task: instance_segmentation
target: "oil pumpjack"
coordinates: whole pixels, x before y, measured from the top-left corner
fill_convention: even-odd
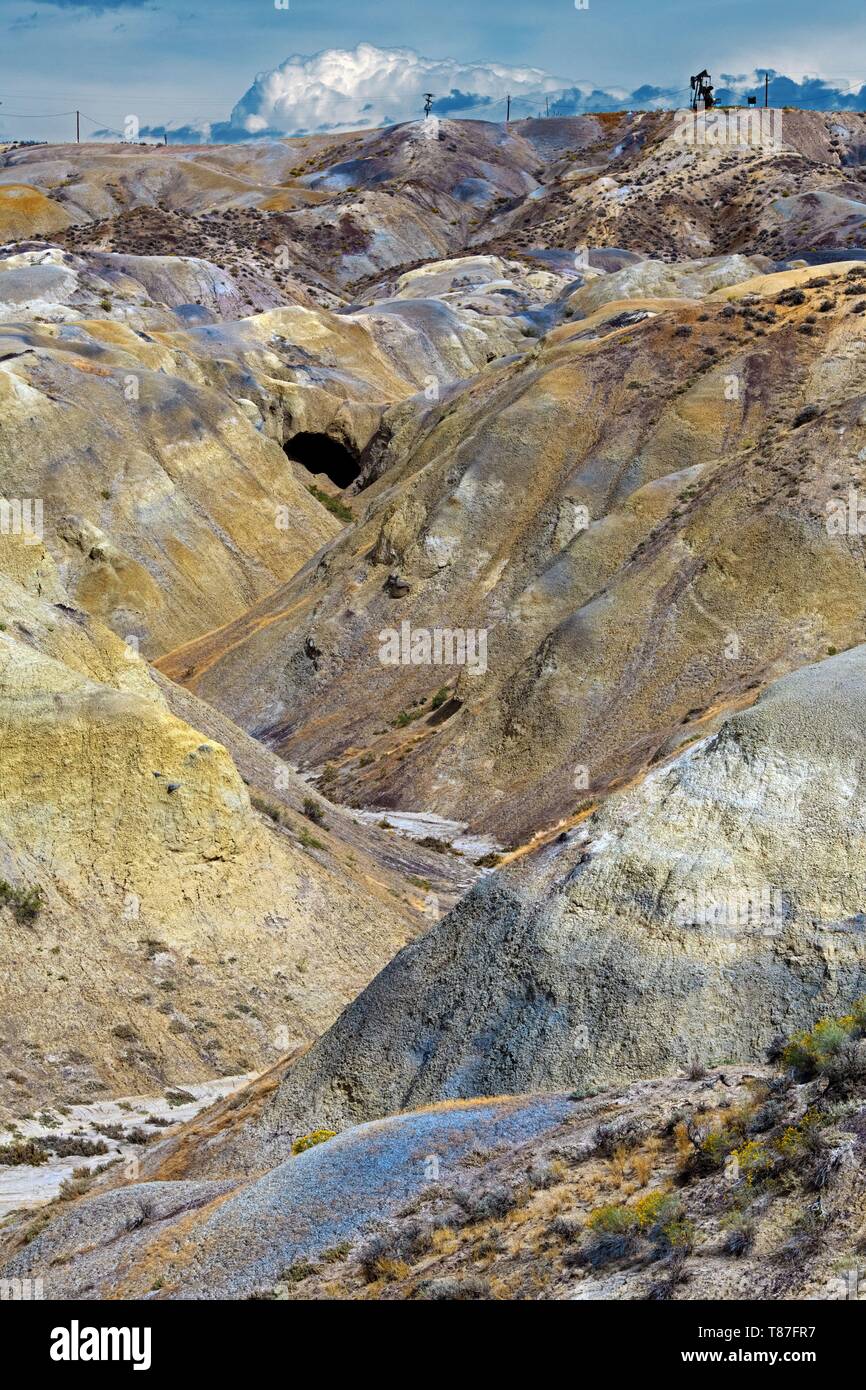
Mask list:
[[[699,103],[703,100],[704,110],[710,110],[715,104],[710,73],[705,69],[698,74],[691,77],[690,82],[692,92],[691,109],[697,112]]]

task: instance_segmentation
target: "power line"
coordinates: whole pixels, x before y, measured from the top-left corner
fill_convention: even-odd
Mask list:
[[[19,113],[5,110],[0,102],[0,124],[4,117],[19,120],[51,120],[72,117],[76,117],[76,141],[80,141],[80,118],[86,120],[98,131],[116,137],[126,143],[130,137],[123,131],[109,125],[103,120],[91,117],[86,113],[77,109],[51,113]],[[188,125],[198,123],[204,125],[213,125],[211,118],[203,117],[198,113],[183,117],[183,124]],[[171,121],[153,124],[145,123],[145,129],[161,129],[166,137],[170,132]]]
[[[81,111],[80,115],[98,129],[106,131],[106,133],[117,135],[124,140],[127,138],[124,133],[108,126],[102,122],[90,117],[85,113]]]
[[[0,113],[0,118],[10,117],[8,118],[29,120],[36,119],[52,119],[75,115],[75,110],[57,113],[43,113],[39,114],[10,112],[4,109]]]
[[[56,119],[76,116],[76,140],[80,140],[80,119],[86,120],[99,131],[116,137],[125,142],[129,139],[126,133],[108,125],[104,121],[91,117],[82,111],[74,110],[52,113],[29,114],[10,112],[0,108],[0,123],[6,117],[11,119],[32,120]],[[198,116],[189,119],[200,119]]]

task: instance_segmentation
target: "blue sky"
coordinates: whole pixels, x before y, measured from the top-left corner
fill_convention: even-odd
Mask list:
[[[577,10],[572,0],[290,0],[288,11],[269,0],[0,0],[0,134],[60,139],[70,131],[69,117],[37,121],[44,112],[63,112],[77,106],[102,125],[118,125],[132,111],[146,124],[224,119],[260,71],[273,68],[290,55],[366,44],[411,47],[427,57],[535,66],[564,79],[630,90],[644,83],[674,87],[705,64],[716,75],[769,66],[795,76],[813,73],[844,83],[866,81],[866,10],[852,0],[762,0],[589,0],[588,10]]]

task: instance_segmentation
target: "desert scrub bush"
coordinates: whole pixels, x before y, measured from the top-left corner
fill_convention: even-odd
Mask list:
[[[326,1129],[319,1129],[303,1136],[294,1141],[291,1148],[292,1154],[297,1155],[334,1137],[337,1132]]]
[[[393,722],[395,728],[404,728],[422,716],[424,712],[423,708],[411,710],[401,710],[396,719]]]
[[[821,1191],[831,1185],[846,1165],[856,1161],[852,1138],[834,1144],[826,1132],[828,1118],[811,1109],[797,1125],[789,1126],[779,1138],[778,1147],[780,1158],[790,1172],[795,1174],[805,1188],[814,1191]]]
[[[22,1244],[26,1246],[39,1236],[47,1226],[51,1220],[51,1213],[46,1206],[26,1228],[23,1233],[21,1238]]]
[[[596,1130],[593,1143],[596,1151],[601,1157],[612,1159],[620,1149],[628,1152],[642,1144],[649,1134],[648,1124],[633,1117],[627,1117],[600,1124]]]
[[[308,485],[308,491],[314,496],[316,500],[338,519],[347,524],[354,520],[354,515],[349,507],[339,499],[330,495],[315,485]]]
[[[755,1107],[752,1103],[730,1109],[723,1122],[711,1119],[703,1120],[695,1118],[677,1123],[675,1134],[680,1157],[679,1175],[682,1180],[708,1175],[723,1168],[730,1155],[745,1142]]]
[[[664,1257],[662,1265],[666,1272],[666,1277],[653,1282],[647,1290],[646,1297],[647,1301],[666,1301],[672,1299],[677,1288],[688,1281],[688,1274],[686,1268],[687,1249],[677,1247]]]
[[[489,852],[478,859],[474,861],[476,867],[487,868],[496,868],[502,861],[502,855],[495,852]]]
[[[470,1274],[462,1278],[455,1276],[447,1276],[424,1281],[418,1287],[415,1294],[416,1299],[428,1301],[475,1301],[492,1299],[493,1295],[490,1284],[482,1277]]]
[[[621,1204],[606,1204],[592,1213],[587,1224],[585,1237],[581,1244],[565,1252],[564,1261],[565,1266],[588,1266],[593,1269],[598,1269],[612,1262],[634,1256],[640,1248],[639,1223],[634,1210]]]
[[[364,1282],[371,1283],[383,1278],[393,1278],[397,1267],[408,1274],[409,1267],[434,1247],[433,1228],[418,1221],[412,1221],[399,1228],[375,1234],[362,1246],[358,1254],[359,1271]]]
[[[614,1152],[608,1160],[611,1175],[616,1183],[620,1185],[624,1182],[627,1170],[629,1166],[629,1154],[626,1146],[620,1145]]]
[[[523,1191],[515,1191],[503,1185],[480,1192],[470,1192],[465,1189],[454,1189],[452,1198],[464,1214],[468,1223],[477,1223],[494,1219],[500,1219],[522,1204],[528,1193]]]
[[[798,287],[788,287],[777,296],[775,302],[782,305],[794,307],[801,305],[806,302],[807,295]]]
[[[853,1079],[863,1073],[864,1065],[858,1044],[866,1034],[866,996],[856,1001],[849,1013],[840,1017],[821,1020],[812,1029],[796,1034],[782,1051],[781,1058],[782,1065],[789,1069],[797,1080],[806,1081],[823,1074],[835,1082]]]
[[[565,1242],[571,1242],[577,1239],[582,1233],[584,1228],[582,1223],[574,1216],[559,1214],[552,1219],[547,1228],[547,1235],[551,1238]]]
[[[84,1194],[89,1189],[90,1183],[90,1178],[79,1178],[67,1177],[62,1181],[58,1190],[58,1195],[61,1200],[72,1200]]]
[[[165,1099],[171,1107],[175,1107],[195,1102],[196,1098],[191,1092],[179,1088],[166,1090],[164,1094]]]
[[[120,1024],[111,1029],[112,1035],[124,1041],[138,1041],[138,1034],[134,1028],[128,1024]]]
[[[94,1140],[78,1135],[53,1135],[38,1137],[34,1142],[57,1157],[90,1157],[103,1155],[109,1153],[109,1147],[101,1140]]]
[[[322,850],[326,848],[325,844],[314,836],[304,828],[299,832],[298,839],[299,844],[304,848],[308,848]]]
[[[751,1138],[742,1147],[732,1150],[729,1156],[735,1176],[750,1188],[761,1186],[775,1174],[777,1163],[771,1147]]]
[[[697,1138],[689,1135],[693,1147],[684,1151],[681,1161],[680,1172],[683,1177],[688,1178],[710,1174],[722,1168],[736,1142],[728,1137],[722,1128],[709,1131]],[[683,1124],[683,1132],[688,1128]]]
[[[770,1095],[757,1109],[749,1125],[749,1134],[762,1134],[772,1129],[780,1123],[784,1117],[786,1110],[784,1102],[780,1096]]]
[[[656,1189],[642,1196],[634,1205],[633,1210],[635,1214],[638,1228],[655,1246],[657,1256],[675,1249],[689,1251],[693,1247],[695,1236],[695,1223],[686,1215],[679,1195],[664,1189]]]
[[[631,1166],[633,1177],[640,1187],[646,1187],[652,1175],[657,1159],[657,1141],[651,1140],[643,1150],[634,1152],[631,1157]]]
[[[454,850],[452,846],[446,841],[435,836],[425,835],[417,843],[423,847],[442,854],[451,853],[459,856],[459,851]]]
[[[739,1258],[747,1254],[754,1244],[755,1236],[755,1224],[752,1218],[742,1211],[735,1210],[724,1217],[721,1224],[724,1232],[721,1247],[723,1253],[732,1257]]]
[[[120,1141],[124,1138],[125,1132],[121,1124],[116,1123],[95,1123],[94,1128],[98,1133],[112,1139]]]
[[[281,1273],[279,1283],[291,1285],[302,1281],[318,1273],[318,1267],[311,1262],[302,1260],[293,1264]]]
[[[38,1166],[48,1162],[48,1153],[45,1148],[32,1139],[18,1140],[0,1147],[0,1166]]]
[[[258,811],[266,815],[276,824],[285,824],[284,809],[279,802],[258,792],[251,790],[249,794],[251,805]]]
[[[565,1177],[567,1172],[565,1164],[558,1158],[551,1161],[541,1160],[532,1164],[527,1173],[527,1184],[531,1192],[547,1190],[559,1185]]]
[[[823,1213],[819,1200],[799,1213],[790,1228],[787,1237],[776,1252],[775,1258],[783,1263],[787,1263],[801,1268],[814,1259],[821,1246],[830,1218]]]
[[[141,1127],[137,1126],[126,1131],[123,1137],[125,1141],[131,1144],[142,1146],[147,1144],[155,1137]]]
[[[320,1256],[321,1262],[325,1264],[337,1263],[342,1261],[350,1254],[352,1246],[350,1241],[345,1241],[323,1251]]]
[[[638,1226],[643,1230],[649,1229],[666,1219],[675,1209],[679,1210],[679,1198],[664,1189],[660,1188],[652,1191],[639,1198],[632,1208],[636,1218]]]
[[[639,1223],[637,1214],[634,1209],[623,1204],[615,1203],[609,1203],[601,1206],[591,1213],[587,1225],[590,1230],[604,1234],[622,1234],[629,1231],[637,1230]]]
[[[809,1109],[797,1123],[786,1127],[777,1141],[777,1148],[781,1156],[787,1161],[795,1164],[809,1152],[813,1150],[819,1137],[819,1131],[825,1120],[815,1109]]]
[[[314,798],[309,796],[305,796],[303,802],[303,813],[307,818],[320,827],[324,827],[325,823],[325,816],[324,807]]]
[[[17,922],[23,925],[33,924],[44,904],[42,889],[38,885],[28,888],[14,886],[0,878],[0,906],[10,906]]]
[[[443,686],[436,691],[431,700],[431,706],[433,710],[437,710],[448,700],[450,692],[447,687]]]
[[[809,1190],[819,1192],[832,1185],[845,1169],[859,1166],[855,1145],[852,1140],[837,1144],[832,1144],[822,1135],[814,1147],[805,1171],[801,1175],[804,1186]]]

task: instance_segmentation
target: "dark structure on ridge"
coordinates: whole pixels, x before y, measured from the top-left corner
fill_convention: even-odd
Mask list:
[[[714,89],[710,79],[711,74],[705,69],[690,78],[690,83],[692,92],[691,109],[697,111],[699,102],[703,101],[705,110],[710,110],[715,104],[713,93]]]

